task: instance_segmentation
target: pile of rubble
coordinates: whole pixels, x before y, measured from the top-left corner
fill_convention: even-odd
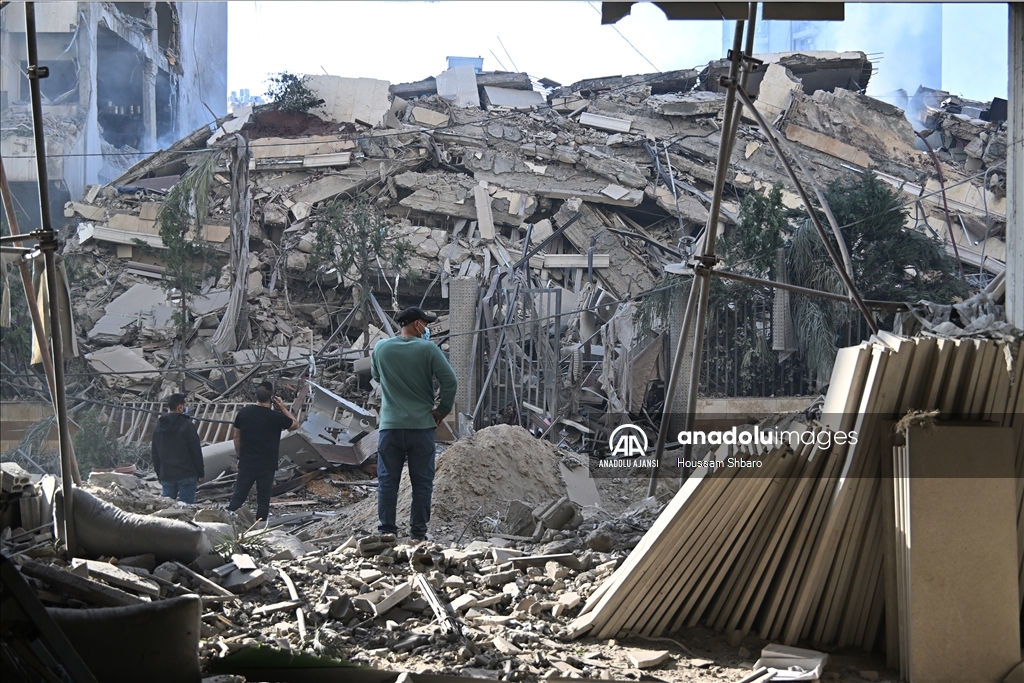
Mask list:
[[[205,283],[189,314],[195,322],[183,353],[191,372],[186,384],[213,399],[231,386],[234,375],[219,366],[244,369],[257,357],[294,370],[311,355],[342,362],[326,364],[325,387],[351,394],[359,383],[347,363],[363,355],[377,338],[394,333],[384,311],[357,311],[355,319],[370,326],[369,338],[336,335],[351,308],[350,279],[317,264],[311,217],[322,204],[362,193],[396,222],[395,238],[410,245],[409,277],[394,277],[385,263],[375,288],[382,299],[424,299],[443,311],[453,281],[469,277],[485,286],[538,246],[544,245],[529,261],[530,285],[561,290],[561,312],[570,313],[602,289],[608,301],[635,297],[652,288],[666,264],[679,262],[706,225],[724,98],[715,85],[724,64],[716,62],[703,69],[588,80],[551,90],[545,99],[523,74],[465,74],[457,69],[419,83],[394,85],[368,79],[307,77],[307,85],[326,99],[318,115],[243,108],[221,121],[214,136],[204,128],[138,164],[104,188],[95,187],[65,211],[77,229],[67,249],[105,285],[82,291],[77,319],[92,368],[105,373],[131,368],[139,382],[106,381],[139,393],[152,384],[145,371],[170,359],[173,301],[155,286],[161,275],[159,252],[143,254],[135,239],[160,247],[155,218],[166,190],[187,170],[187,153],[213,148],[239,129],[249,137],[251,210],[247,289],[251,344],[256,352],[216,353],[209,342],[230,299],[231,265]],[[871,67],[862,53],[816,53],[775,56],[753,74],[750,90],[756,104],[807,161],[820,184],[872,170],[916,205],[907,226],[934,234],[973,271],[998,275],[1005,267],[1005,127],[998,121],[999,107],[973,108],[927,88],[906,101],[914,126],[900,108],[847,89],[851,82],[865,88]],[[739,197],[782,184],[787,205],[797,206],[797,195],[760,131],[744,118],[730,164],[721,220],[726,227],[737,219]],[[224,166],[214,176],[203,238],[224,252],[230,238],[231,181]],[[938,158],[931,159],[914,127],[922,127]],[[449,323],[443,318],[438,329],[443,339]],[[114,246],[119,260],[106,256]]]

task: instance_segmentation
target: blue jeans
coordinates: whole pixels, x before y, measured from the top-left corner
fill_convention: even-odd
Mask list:
[[[162,488],[162,496],[177,499],[186,504],[194,504],[198,483],[198,479],[194,477],[175,481],[161,482]]]
[[[270,502],[275,473],[275,469],[259,470],[254,470],[246,468],[239,468],[232,497],[227,508],[230,511],[238,510],[245,502],[254,483],[256,487],[257,502],[256,519],[269,520]]]
[[[412,490],[412,500],[410,514],[410,529],[412,538],[426,538],[430,514],[435,464],[435,429],[395,429],[379,431],[377,470],[378,480],[378,514],[379,518],[378,533],[397,533],[397,500],[403,465],[407,462]]]

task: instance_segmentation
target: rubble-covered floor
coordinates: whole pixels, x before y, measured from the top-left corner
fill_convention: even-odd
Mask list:
[[[271,534],[254,533],[246,507],[236,514],[204,502],[189,507],[159,496],[156,481],[127,474],[95,474],[85,490],[129,512],[231,525],[241,542],[231,550],[249,555],[258,567],[245,581],[222,580],[215,571],[227,558],[201,556],[191,567],[230,587],[237,598],[210,597],[211,590],[171,562],[156,566],[152,557],[103,558],[141,578],[154,577],[164,586],[176,585],[211,599],[203,608],[199,654],[204,666],[228,654],[259,643],[289,651],[306,651],[384,669],[511,680],[535,680],[549,677],[694,682],[737,681],[749,674],[764,642],[753,635],[715,633],[703,628],[684,629],[668,637],[648,638],[626,632],[612,640],[574,639],[568,626],[588,597],[638,543],[678,484],[670,478],[660,482],[658,499],[644,499],[648,477],[594,479],[603,507],[582,507],[582,514],[564,529],[547,529],[539,542],[504,532],[500,517],[511,501],[541,502],[566,491],[557,473],[559,460],[567,456],[512,427],[496,427],[479,433],[478,446],[503,441],[508,447],[480,451],[450,446],[440,455],[430,542],[372,534],[376,503],[372,481],[354,474],[336,481],[330,474],[272,500]],[[881,656],[833,650],[825,681],[887,680]],[[421,572],[465,627],[466,638],[446,634],[412,578]],[[470,515],[445,503],[463,487],[498,511],[494,519]],[[556,472],[556,476],[512,487],[501,472],[515,469],[517,460]],[[61,565],[48,546],[24,539],[17,528],[5,540],[6,551],[35,546],[22,555]],[[48,604],[71,605],[79,601],[58,598],[59,590],[51,585],[42,595]],[[285,573],[297,588],[300,603],[290,603]],[[294,605],[301,604],[306,637],[300,636]],[[347,533],[357,519],[368,532]],[[401,499],[408,499],[408,478],[404,478]],[[92,580],[105,581],[102,574],[92,573]]]

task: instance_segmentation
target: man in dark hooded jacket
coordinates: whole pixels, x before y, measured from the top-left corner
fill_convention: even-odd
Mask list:
[[[200,439],[196,429],[188,417],[185,396],[179,393],[170,396],[167,400],[167,406],[170,412],[161,416],[158,420],[154,432],[152,444],[152,458],[155,471],[162,485],[162,496],[175,498],[187,504],[194,504],[198,483],[204,479],[205,472]]]

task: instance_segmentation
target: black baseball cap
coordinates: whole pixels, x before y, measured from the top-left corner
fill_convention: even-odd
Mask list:
[[[409,307],[400,312],[395,319],[397,323],[403,327],[415,321],[420,320],[430,323],[437,320],[437,316],[426,312],[418,307]]]

